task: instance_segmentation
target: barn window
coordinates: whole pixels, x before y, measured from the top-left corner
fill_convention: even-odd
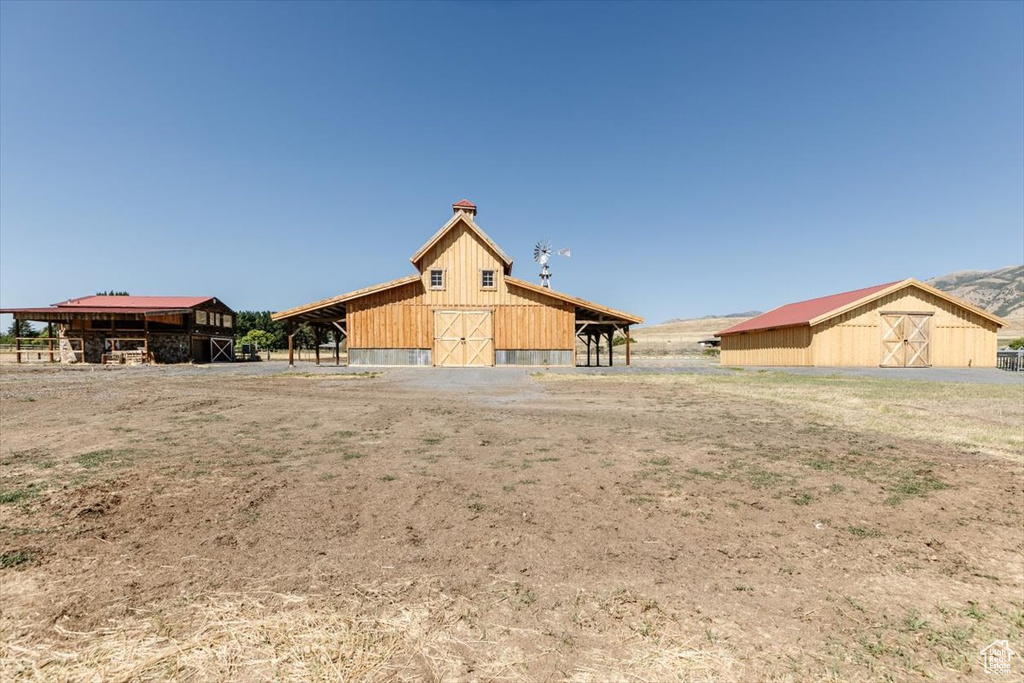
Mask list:
[[[481,287],[484,289],[495,289],[495,270],[481,270]]]
[[[232,325],[232,316],[229,314],[224,314],[223,319],[223,327],[231,329]]]
[[[200,311],[195,311],[196,324],[203,325],[207,325],[207,315],[206,311]]]
[[[444,269],[432,269],[430,272],[430,288],[438,290],[444,289]]]

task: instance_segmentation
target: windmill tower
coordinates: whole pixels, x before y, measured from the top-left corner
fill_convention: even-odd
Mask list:
[[[551,272],[548,263],[553,253],[567,258],[571,257],[571,250],[567,248],[560,249],[555,252],[553,252],[550,242],[546,240],[541,240],[535,245],[534,252],[534,258],[537,263],[541,265],[541,271],[539,275],[541,280],[541,285],[546,288],[550,288]]]

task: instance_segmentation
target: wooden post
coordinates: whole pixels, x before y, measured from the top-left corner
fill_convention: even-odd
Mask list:
[[[21,364],[22,360],[22,356],[20,352],[21,346],[21,329],[20,325],[15,324],[15,335],[16,357],[16,362]]]
[[[144,316],[143,320],[144,330],[144,363],[148,364],[150,362],[149,353],[149,341],[150,337],[148,327],[148,317]],[[211,361],[212,359],[212,347],[211,349]]]
[[[322,338],[322,330],[320,326],[316,324],[312,325],[314,337],[315,347],[315,362],[316,366],[320,366],[320,346]]]
[[[609,367],[613,366],[613,340],[614,330],[610,330],[608,333],[608,343],[609,347],[608,351],[609,359]]]
[[[600,333],[597,333],[597,335],[595,338],[595,343],[596,365],[598,367],[600,367]]]
[[[587,367],[591,367],[591,337],[589,331],[586,336],[587,354]]]
[[[626,337],[625,352],[625,363],[628,367],[630,364],[630,332],[628,324],[625,328]]]
[[[48,351],[49,351],[49,362],[52,363],[54,362],[53,337],[53,323],[49,322],[47,325]]]
[[[288,347],[288,355],[289,367],[294,367],[294,334],[295,330],[293,325],[288,325],[287,329]]]
[[[336,366],[340,366],[340,347],[341,333],[339,329],[332,330],[335,343],[335,362]]]

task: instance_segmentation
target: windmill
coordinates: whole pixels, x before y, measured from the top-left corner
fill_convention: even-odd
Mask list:
[[[535,245],[534,252],[534,260],[541,265],[540,279],[543,287],[550,288],[550,282],[551,274],[548,263],[553,253],[567,258],[571,257],[571,252],[569,248],[565,248],[553,251],[549,240],[541,240]]]

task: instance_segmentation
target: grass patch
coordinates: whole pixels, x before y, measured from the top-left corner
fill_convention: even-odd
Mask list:
[[[20,566],[30,562],[34,559],[33,551],[22,549],[3,552],[0,556],[0,569],[8,569]]]
[[[875,529],[871,529],[860,526],[849,526],[847,529],[853,536],[860,539],[869,538],[878,538],[882,536],[881,532]]]
[[[24,488],[18,489],[4,490],[0,491],[0,504],[16,504],[28,500],[37,496],[43,487],[35,484],[31,484]]]
[[[922,473],[914,472],[905,472],[899,476],[898,481],[892,489],[894,493],[885,501],[891,505],[898,505],[908,499],[916,497],[924,497],[927,493],[951,488],[951,485],[943,481],[929,472]]]
[[[131,449],[103,449],[92,451],[79,455],[74,460],[80,465],[87,468],[94,468],[104,465],[115,467],[124,467],[130,465],[135,454]]]
[[[802,506],[806,506],[811,504],[816,498],[811,494],[806,492],[800,492],[802,493],[795,494],[792,499],[794,504]]]
[[[360,453],[356,452],[344,452],[341,457],[344,461],[359,459],[366,457],[365,454]]]

